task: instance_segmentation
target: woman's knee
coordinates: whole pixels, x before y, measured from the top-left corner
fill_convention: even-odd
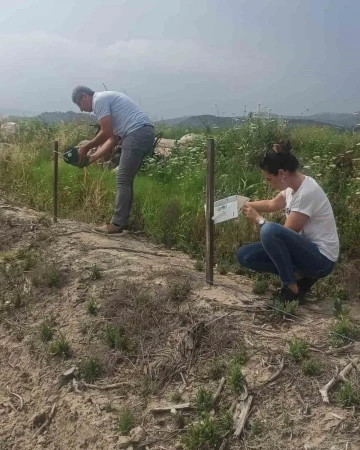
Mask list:
[[[282,230],[283,226],[277,223],[271,222],[267,222],[261,227],[260,232],[261,241],[263,242],[264,240],[273,239],[275,234]]]

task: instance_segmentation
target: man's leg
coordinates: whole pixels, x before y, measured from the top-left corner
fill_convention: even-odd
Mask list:
[[[154,128],[146,126],[135,131],[126,137],[122,144],[122,150],[119,167],[117,173],[117,190],[115,208],[111,223],[121,228],[127,228],[132,205],[133,193],[133,182],[136,174],[140,168],[144,158],[151,150],[154,142]]]

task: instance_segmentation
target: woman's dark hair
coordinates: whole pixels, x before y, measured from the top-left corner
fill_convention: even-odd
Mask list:
[[[278,175],[280,169],[290,172],[296,172],[299,167],[299,162],[295,155],[291,152],[292,148],[290,141],[280,141],[277,143],[269,143],[263,153],[260,160],[259,167],[264,170],[274,175]]]

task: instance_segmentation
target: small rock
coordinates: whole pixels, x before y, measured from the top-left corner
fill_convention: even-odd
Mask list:
[[[137,443],[144,439],[146,437],[146,433],[144,429],[142,427],[138,426],[130,431],[130,437],[132,442]]]
[[[41,445],[44,444],[46,444],[46,438],[43,436],[39,436],[37,440],[37,443]]]
[[[170,412],[172,415],[176,415],[177,413],[176,409],[174,408],[173,407],[170,411]]]
[[[134,450],[134,448],[131,444],[130,446],[128,446],[126,450]]]
[[[129,446],[130,446],[132,442],[130,438],[127,436],[121,436],[118,438],[117,447],[119,449],[125,449]]]

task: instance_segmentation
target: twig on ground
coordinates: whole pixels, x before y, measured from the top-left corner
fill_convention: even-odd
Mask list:
[[[154,408],[149,411],[153,413],[169,412],[173,409],[178,410],[187,409],[191,409],[192,407],[190,403],[185,403],[183,404],[171,405],[164,407]]]
[[[82,386],[92,389],[105,390],[105,391],[109,390],[116,389],[120,388],[124,386],[132,385],[132,383],[128,382],[123,382],[114,384],[106,385],[97,385],[89,384],[85,382],[82,381],[79,383],[81,387]]]
[[[21,411],[23,407],[24,403],[24,402],[21,396],[16,393],[10,392],[12,395],[18,398],[20,402],[20,406],[18,410],[19,411]]]
[[[358,362],[359,358],[356,358],[350,362],[339,374],[331,379],[326,385],[322,387],[319,391],[321,395],[323,402],[328,404],[330,403],[329,398],[329,390],[337,384],[340,380],[344,381],[348,381],[346,379],[346,375],[351,371],[355,364],[359,363]]]
[[[224,387],[226,381],[225,377],[222,377],[220,381],[220,383],[216,392],[214,396],[212,401],[212,405],[213,407],[215,406],[222,391]]]
[[[246,421],[248,415],[250,410],[253,399],[253,396],[249,395],[246,400],[242,402],[241,412],[235,424],[235,427],[234,436],[239,437],[241,434],[244,428]]]
[[[52,420],[55,413],[56,407],[56,403],[54,403],[50,412],[46,420],[42,426],[34,433],[33,438],[37,437],[40,434],[49,426]]]
[[[280,363],[280,366],[278,371],[266,381],[265,381],[264,385],[266,385],[276,380],[281,374],[283,370],[285,365],[285,361],[284,358],[283,358]]]

